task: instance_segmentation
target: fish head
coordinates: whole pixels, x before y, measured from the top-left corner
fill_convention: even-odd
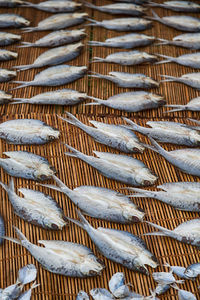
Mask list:
[[[21,18],[20,23],[23,27],[23,24],[25,26],[29,26],[30,25],[30,21],[24,18]]]
[[[80,266],[80,269],[83,275],[86,276],[94,276],[99,275],[104,268],[104,265],[102,261],[98,258],[97,258],[93,255],[89,255],[85,261],[85,263]]]
[[[35,174],[34,174],[36,178],[40,181],[46,180],[52,177],[56,172],[55,168],[51,167],[47,164],[43,163],[44,164],[40,164],[35,172]]]
[[[132,152],[136,152],[143,153],[144,149],[145,149],[143,145],[135,140],[136,139],[129,139],[129,141],[127,143],[127,148]]]
[[[189,268],[185,270],[187,271],[184,272],[184,276],[185,274],[188,278],[189,277],[193,278],[197,276],[199,274],[194,270],[196,269]]]

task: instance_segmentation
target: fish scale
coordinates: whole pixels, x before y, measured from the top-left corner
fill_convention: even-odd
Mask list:
[[[66,12],[70,13],[75,11],[80,8],[81,8],[82,4],[77,2],[69,1],[67,3],[64,1],[54,1],[48,0],[50,1],[46,1],[38,3],[35,4],[30,2],[24,1],[24,7],[29,7],[34,8],[39,10],[48,12],[55,13],[61,12],[62,13]]]

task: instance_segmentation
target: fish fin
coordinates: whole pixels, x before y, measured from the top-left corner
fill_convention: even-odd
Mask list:
[[[78,127],[81,128],[85,125],[86,126],[85,124],[84,124],[80,121],[72,114],[68,112],[65,112],[69,118],[64,118],[58,115],[56,116],[62,120],[67,122],[68,123]]]
[[[34,43],[26,42],[20,42],[23,44],[15,47],[20,48],[22,48],[31,47],[35,45]]]
[[[13,66],[13,68],[19,70],[20,71],[27,70],[35,67],[34,66],[33,64],[28,64],[30,65],[25,65]]]
[[[153,232],[147,234],[149,235],[160,235],[167,236],[171,236],[172,231],[165,228],[161,226],[148,221],[146,221],[144,222],[150,225],[159,230],[161,231],[159,232]]]
[[[66,144],[64,144],[67,148],[68,149],[72,151],[72,153],[68,152],[65,152],[64,154],[71,157],[77,157],[75,158],[79,157],[80,153],[81,155],[85,155],[79,151],[71,146],[70,146]]]

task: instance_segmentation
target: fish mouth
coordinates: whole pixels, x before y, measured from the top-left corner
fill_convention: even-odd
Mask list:
[[[149,275],[149,272],[145,266],[141,266],[137,267],[138,272],[139,272],[145,275]]]

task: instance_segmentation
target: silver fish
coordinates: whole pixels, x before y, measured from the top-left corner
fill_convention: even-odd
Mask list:
[[[18,83],[23,85],[21,85],[16,87],[12,89],[12,90],[21,88],[29,86],[57,86],[62,85],[73,82],[74,81],[81,78],[85,75],[87,71],[87,67],[85,66],[77,66],[63,65],[60,65],[56,66],[50,67],[36,74],[33,80],[31,81],[11,81],[14,83]],[[0,72],[0,77],[1,75],[1,70]]]
[[[144,241],[138,237],[130,233],[130,232],[100,227],[96,229],[91,226],[78,210],[78,215],[81,221],[79,221],[68,218],[69,220],[85,230],[98,249],[104,256],[112,261],[116,262],[131,270],[140,272],[148,275],[149,273],[146,267],[148,265],[155,269],[158,265],[157,260],[153,254],[148,250],[146,245]]]
[[[11,27],[13,28],[17,28],[25,26],[29,26],[31,22],[21,16],[16,14],[0,14],[0,28],[7,28]]]
[[[192,32],[199,32],[200,30],[200,18],[196,18],[196,17],[180,15],[168,16],[160,18],[154,11],[152,11],[153,15],[153,17],[147,17],[151,20],[154,20],[159,22],[170,27],[174,28],[178,30]]]
[[[39,284],[33,283],[30,289],[29,290],[24,292],[19,296],[18,300],[30,300],[31,298],[33,288],[34,289],[38,287],[39,286],[41,285]]]
[[[178,290],[178,299],[181,300],[197,300],[196,296],[192,293],[188,291],[180,289],[177,285],[175,285],[172,287]]]
[[[24,32],[42,31],[49,30],[57,30],[62,29],[73,26],[78,25],[84,22],[86,17],[88,16],[87,13],[63,13],[59,14],[56,14],[45,19],[41,21],[40,21],[36,27],[29,27],[25,29],[24,28]]]
[[[115,2],[128,3],[132,3],[139,4],[140,5],[145,4],[149,1],[147,0],[114,0]]]
[[[79,290],[78,296],[77,294],[76,300],[89,300],[89,297],[87,293],[81,290],[80,292]]]
[[[188,33],[184,34],[174,37],[172,41],[163,39],[156,39],[160,41],[161,42],[156,45],[172,45],[187,48],[191,49],[198,50],[200,49],[200,33]]]
[[[128,153],[138,152],[142,153],[145,149],[143,144],[142,144],[134,133],[130,130],[123,127],[119,125],[108,124],[101,122],[90,120],[89,121],[94,127],[89,126],[84,124],[80,121],[74,116],[71,113],[67,112],[66,113],[68,117],[69,118],[65,118],[58,116],[61,119],[69,123],[78,127],[91,136],[98,142],[106,145],[121,151]]]
[[[128,285],[125,284],[125,280],[124,273],[120,272],[116,272],[111,278],[109,282],[109,288],[112,294],[117,298],[123,298],[127,297],[131,293],[129,289]]]
[[[143,235],[152,235],[165,236],[170,237],[180,242],[193,245],[199,247],[200,247],[200,220],[199,218],[197,219],[193,219],[182,223],[172,230],[169,230],[156,224],[147,221],[145,222],[149,224],[160,231],[154,232],[150,232]]]
[[[158,61],[158,58],[154,55],[149,54],[149,53],[137,51],[130,51],[128,52],[119,52],[111,54],[104,58],[96,57],[93,58],[92,62],[101,62],[116,63],[122,65],[128,65],[128,66],[141,64],[146,63],[153,63]]]
[[[31,119],[18,119],[14,120],[11,120],[4,122],[0,124],[0,138],[4,139],[5,140],[9,143],[16,144],[44,144],[59,138],[59,130],[55,129],[43,122],[39,120]]]
[[[145,30],[151,27],[152,22],[148,20],[146,20],[142,18],[119,18],[108,20],[98,21],[88,18],[86,19],[92,23],[90,23],[85,26],[95,26],[102,27],[106,29],[120,31],[140,31]]]
[[[149,121],[145,124],[151,127],[142,127],[135,123],[131,120],[127,118],[122,118],[131,126],[127,128],[129,128],[135,131],[145,135],[149,137],[151,137],[163,143],[170,143],[174,144],[191,146],[195,147],[200,146],[200,132],[193,127],[188,125],[176,122],[168,121]]]
[[[24,285],[25,285],[33,281],[35,281],[37,274],[37,270],[35,266],[36,265],[30,264],[27,265],[21,268],[18,272],[18,282],[19,282]]]
[[[184,275],[190,278],[196,278],[199,274],[200,276],[200,263],[196,263],[189,265],[185,270]]]
[[[173,272],[156,272],[152,273],[152,275],[153,278],[157,283],[165,285],[166,284],[170,285],[176,283],[180,283],[180,284],[184,283],[184,280],[176,280],[172,273]]]
[[[30,104],[44,105],[75,105],[87,99],[87,98],[91,99],[92,98],[85,93],[70,89],[63,89],[61,90],[57,90],[49,92],[39,94],[28,99],[20,98],[14,98],[12,99],[16,101],[11,103],[13,104],[24,103]]]
[[[194,98],[188,102],[188,103],[184,105],[179,105],[181,104],[177,105],[177,104],[166,105],[166,107],[170,107],[174,109],[167,111],[167,113],[171,112],[182,111],[200,111],[200,97],[195,97],[197,98]]]
[[[17,7],[23,5],[25,2],[26,1],[20,0],[0,0],[0,7]]]
[[[4,92],[6,91],[0,90],[0,104],[5,104],[9,103],[12,99],[12,95],[8,93]]]
[[[97,6],[91,3],[85,2],[85,1],[83,2],[85,6],[99,11],[101,12],[113,14],[122,14],[134,16],[142,16],[146,11],[148,9],[139,5],[134,4],[122,3],[117,3],[106,5],[101,6]]]
[[[83,48],[83,45],[80,41],[79,43],[58,47],[48,50],[44,52],[40,55],[37,58],[32,64],[26,65],[16,66],[13,68],[20,70],[26,70],[34,68],[39,68],[44,66],[48,66],[57,65],[74,59],[79,56]],[[1,51],[0,54],[1,56]]]
[[[74,29],[74,30],[67,31],[69,30],[64,30],[54,31],[37,40],[34,42],[22,42],[22,45],[18,46],[19,48],[28,47],[54,47],[72,43],[77,42],[84,38],[86,36],[85,29]],[[0,38],[1,40],[1,35]]]
[[[154,7],[160,7],[168,9],[173,11],[182,12],[187,12],[196,13],[200,12],[200,5],[197,3],[196,3],[189,1],[182,1],[178,0],[180,1],[164,1],[163,3],[149,2],[148,5]]]
[[[45,229],[60,230],[68,223],[63,211],[58,204],[52,197],[41,192],[23,188],[21,188],[18,190],[25,198],[19,197],[15,192],[15,188],[12,178],[8,186],[0,181],[0,184],[3,188],[7,192],[9,200],[13,206],[15,214],[17,215],[25,221],[29,222],[31,224],[39,226]]]
[[[12,151],[8,152],[4,152],[2,153],[9,157],[10,158],[0,158],[0,167],[2,167],[10,176],[23,178],[28,179],[41,181],[49,179],[54,175],[55,171],[55,170],[44,157],[39,156],[29,152],[23,151]]]
[[[90,294],[94,300],[113,300],[115,299],[113,295],[107,290],[104,288],[95,288],[91,290],[90,289]]]
[[[97,157],[91,156],[86,155],[77,150],[70,146],[65,144],[68,149],[72,151],[72,153],[66,151],[65,155],[72,157],[79,158],[98,170],[101,174],[109,178],[128,184],[135,186],[145,186],[154,184],[157,179],[157,177],[153,174],[151,170],[147,168],[145,164],[141,161],[126,155],[121,155],[105,152],[93,151]]]
[[[155,289],[155,293],[158,295],[162,295],[163,294],[169,290],[171,286],[168,284],[158,284]]]
[[[117,192],[113,190],[99,187],[91,186],[80,186],[72,190],[70,189],[61,181],[54,175],[53,179],[57,182],[58,186],[50,185],[46,184],[41,186],[44,186],[58,191],[63,193],[70,198],[73,203],[79,207],[83,213],[92,217],[107,220],[114,222],[128,224],[143,221],[144,216],[145,214],[143,210],[137,206],[125,195]]]
[[[160,82],[176,82],[183,83],[193,88],[200,90],[200,72],[196,72],[198,73],[189,73],[185,74],[180,77],[177,77],[165,75],[160,75],[163,77],[168,78]]]
[[[190,67],[199,69],[200,67],[200,52],[195,53],[185,54],[178,57],[173,57],[165,55],[157,54],[159,56],[163,58],[165,58],[165,60],[157,62],[156,64],[160,64],[165,63],[174,62],[181,65]]]
[[[200,125],[200,121],[193,119],[189,118],[188,120],[189,120],[197,124],[198,125]],[[200,131],[200,126],[192,126],[192,128]]]
[[[5,226],[3,217],[0,215],[0,246],[3,242],[3,239],[1,237],[5,235]]]
[[[13,59],[16,59],[18,57],[18,53],[4,49],[0,49],[0,61],[5,61]]]
[[[159,145],[156,141],[151,138],[150,139],[155,148],[152,147],[151,149],[157,152],[161,155],[168,161],[172,164],[177,167],[182,171],[188,174],[190,174],[196,176],[200,176],[200,149],[193,149],[187,148],[170,151],[167,151]]]
[[[110,81],[116,84],[120,87],[127,88],[142,88],[146,89],[153,88],[158,88],[160,83],[149,77],[143,74],[139,74],[123,72],[109,72],[109,75],[105,75],[94,72],[89,72],[91,73],[90,77],[97,78],[105,79]]]
[[[12,79],[17,76],[17,75],[16,71],[11,70],[7,69],[4,69],[0,68],[0,83],[7,82],[11,80]]]
[[[0,46],[5,46],[10,45],[21,40],[21,35],[17,35],[12,33],[4,32],[0,32]]]
[[[133,92],[121,93],[108,98],[107,100],[97,99],[99,98],[92,98],[95,102],[87,104],[85,105],[104,105],[114,109],[116,109],[129,112],[136,112],[149,109],[157,108],[166,104],[166,101],[162,96],[155,94],[142,91],[136,91],[138,92]]]
[[[37,3],[26,2],[23,6],[32,7],[42,11],[50,12],[55,13],[73,12],[80,8],[83,5],[80,3],[75,2],[71,1],[68,1],[68,2],[60,0],[61,1],[54,1],[48,0],[50,1],[46,1]]]
[[[89,40],[88,45],[93,46],[102,46],[116,48],[120,48],[129,49],[138,47],[145,46],[152,44],[155,40],[155,37],[142,34],[134,33],[130,33],[132,34],[128,34],[111,38],[105,40],[105,42],[95,41],[90,41]]]
[[[170,205],[176,209],[186,211],[200,212],[200,183],[198,182],[174,182],[172,183],[167,183],[157,186],[157,188],[164,190],[162,191],[153,191],[134,188],[130,188],[130,190],[136,192],[136,194],[130,196],[133,197],[138,197],[153,198],[163,202]]]
[[[22,233],[18,228],[15,228],[16,234],[17,232],[18,239],[14,239],[9,237],[3,237],[26,248],[31,254],[42,266],[44,268],[50,272],[66,276],[75,277],[81,277],[81,278],[98,275],[103,270],[103,266],[99,259],[96,257],[90,249],[83,245],[64,241],[58,240],[39,240],[38,242],[46,247],[41,247],[31,243]]]
[[[4,289],[3,290],[1,296],[1,300],[7,300],[18,299],[18,298],[20,295],[22,291],[23,286],[19,285],[17,281],[15,284],[9,286]]]
[[[183,279],[187,279],[185,280],[191,279],[191,278],[185,275],[186,268],[185,267],[177,266],[172,266],[167,263],[165,263],[164,266],[169,267],[171,272],[178,276],[179,277]]]

